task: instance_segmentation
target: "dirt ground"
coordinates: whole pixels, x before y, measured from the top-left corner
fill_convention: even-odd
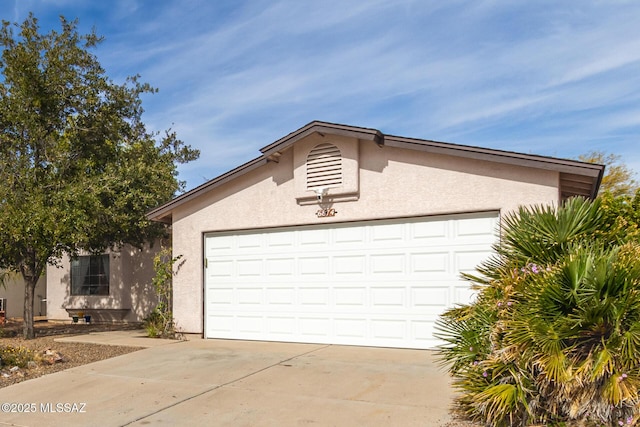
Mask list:
[[[25,348],[34,352],[36,363],[31,363],[29,367],[22,368],[8,365],[0,365],[0,388],[41,376],[78,366],[136,351],[142,348],[76,343],[62,343],[53,341],[56,337],[78,335],[95,332],[131,329],[141,329],[141,324],[94,324],[52,323],[41,321],[35,323],[36,338],[31,340],[23,340],[22,335],[23,324],[21,320],[8,320],[5,325],[0,325],[0,347],[8,346]]]

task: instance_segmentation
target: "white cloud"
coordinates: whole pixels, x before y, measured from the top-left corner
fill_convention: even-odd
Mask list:
[[[579,5],[563,1],[515,2],[504,0],[408,1],[370,1],[366,2],[269,0],[214,2],[199,0],[145,2],[122,0],[103,5],[75,0],[60,0],[62,3],[12,2],[10,14],[25,14],[28,7],[54,21],[61,12],[70,17],[77,11],[82,22],[99,23],[97,30],[108,38],[97,53],[115,79],[138,72],[161,92],[145,99],[146,119],[153,130],[174,126],[181,138],[203,150],[203,157],[195,164],[181,166],[186,178],[191,171],[225,171],[256,156],[259,148],[314,119],[380,128],[387,133],[573,157],[593,147],[622,152],[632,161],[640,162],[636,146],[640,131],[637,106],[640,100],[640,34],[637,30],[640,8],[638,2],[603,2],[586,0]],[[193,185],[200,183],[201,176],[195,176]]]

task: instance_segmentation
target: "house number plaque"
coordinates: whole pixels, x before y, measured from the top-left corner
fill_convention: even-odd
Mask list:
[[[320,209],[316,212],[316,216],[319,218],[328,217],[334,217],[338,213],[335,209],[331,208],[329,209]]]

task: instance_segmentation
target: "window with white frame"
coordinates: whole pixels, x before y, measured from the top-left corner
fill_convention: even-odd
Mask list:
[[[71,295],[109,295],[109,254],[102,255],[94,255],[80,256],[76,257],[71,260]]]

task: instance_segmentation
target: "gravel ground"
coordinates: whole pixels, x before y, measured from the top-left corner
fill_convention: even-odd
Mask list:
[[[24,340],[21,336],[22,324],[15,322],[0,328],[0,347],[9,346],[27,348],[42,356],[47,349],[54,355],[61,355],[61,360],[51,364],[43,360],[27,368],[18,368],[7,366],[0,366],[0,389],[17,383],[74,367],[114,357],[142,349],[138,347],[131,347],[75,343],[69,343],[55,342],[54,339],[63,336],[69,336],[101,331],[129,329],[138,329],[140,325],[95,325],[49,324],[43,321],[36,325],[36,338],[31,340]]]
[[[448,423],[443,426],[444,427],[485,427],[481,424],[479,424],[466,421],[457,419],[455,419],[455,420]]]

